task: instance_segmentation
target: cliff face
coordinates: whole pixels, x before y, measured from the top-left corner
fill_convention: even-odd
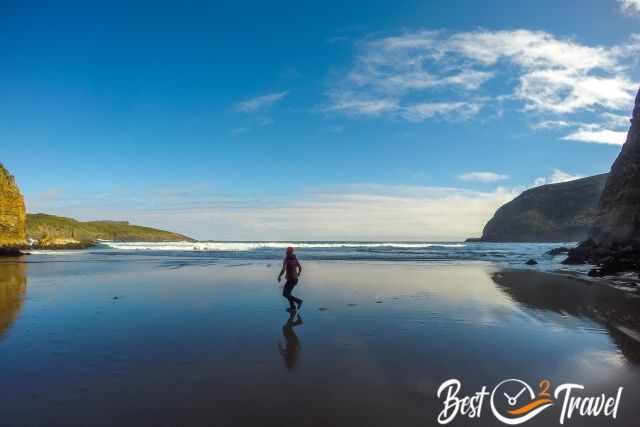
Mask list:
[[[4,167],[0,163],[0,247],[14,247],[26,244],[26,214],[24,200],[16,184],[14,179]]]
[[[640,89],[635,99],[635,107],[633,111],[631,128],[628,133],[627,139],[619,155],[613,164],[606,185],[599,203],[597,219],[590,233],[590,237],[596,244],[609,246],[615,242],[634,240],[632,241],[640,241]]]
[[[579,241],[585,239],[595,219],[597,212],[598,201],[605,185],[607,178],[607,173],[568,182],[545,185],[527,190],[510,202],[499,208],[491,220],[485,225],[481,241],[498,242],[558,242]]]
[[[597,216],[587,240],[569,252],[568,258],[563,262],[568,264],[591,263],[599,266],[589,273],[593,275],[608,275],[623,271],[640,271],[640,89],[634,103],[635,104],[627,139],[610,172],[598,206]]]

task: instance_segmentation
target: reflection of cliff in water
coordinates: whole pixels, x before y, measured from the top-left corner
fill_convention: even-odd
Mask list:
[[[634,297],[602,284],[590,284],[573,278],[558,276],[552,276],[542,273],[515,271],[505,271],[491,275],[493,280],[499,288],[519,304],[534,309],[556,312],[564,317],[569,316],[579,319],[587,319],[595,322],[605,328],[614,343],[620,350],[627,360],[636,364],[640,364],[640,323],[640,298]]]
[[[26,266],[24,263],[8,262],[0,262],[0,339],[8,331],[18,314],[21,308],[27,284]]]

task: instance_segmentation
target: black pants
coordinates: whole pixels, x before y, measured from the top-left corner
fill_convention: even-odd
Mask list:
[[[287,280],[284,286],[282,295],[289,301],[290,307],[291,309],[295,309],[297,307],[293,304],[295,303],[299,305],[302,300],[291,295],[292,290],[298,284],[298,279],[290,279],[292,280]]]

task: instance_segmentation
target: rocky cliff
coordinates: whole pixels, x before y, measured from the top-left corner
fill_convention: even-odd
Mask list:
[[[13,176],[0,164],[0,247],[5,249],[24,245],[26,242],[26,213],[24,200],[16,184]]]
[[[596,221],[590,233],[590,237],[599,245],[610,245],[617,241],[633,240],[640,241],[640,91],[639,89],[635,102],[631,125],[626,141],[619,155],[613,164],[599,204]]]
[[[493,242],[559,242],[580,241],[585,239],[596,217],[598,201],[605,185],[607,178],[607,174],[602,174],[568,182],[545,185],[527,190],[511,201],[499,208],[491,220],[485,225],[482,237],[474,240]]]
[[[627,270],[640,270],[640,89],[635,100],[630,129],[625,143],[619,155],[613,164],[599,202],[596,220],[590,231],[588,239],[569,253],[566,263],[582,263],[586,262],[600,265],[591,273],[604,275]]]

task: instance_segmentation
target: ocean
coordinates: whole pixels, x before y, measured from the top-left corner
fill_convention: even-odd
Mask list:
[[[561,272],[584,273],[588,272],[589,266],[568,266],[561,264],[565,255],[553,256],[546,254],[550,249],[562,246],[574,247],[576,242],[556,243],[496,243],[474,242],[377,242],[355,241],[212,241],[186,242],[123,242],[101,241],[97,246],[84,250],[35,250],[32,254],[55,256],[73,255],[93,258],[105,256],[144,256],[177,259],[186,264],[194,264],[228,260],[263,261],[276,262],[283,258],[285,247],[294,246],[300,260],[359,261],[378,261],[440,263],[451,263],[473,261],[496,263],[500,266],[515,268],[525,268],[549,272]],[[538,264],[530,267],[524,263],[533,258]]]

